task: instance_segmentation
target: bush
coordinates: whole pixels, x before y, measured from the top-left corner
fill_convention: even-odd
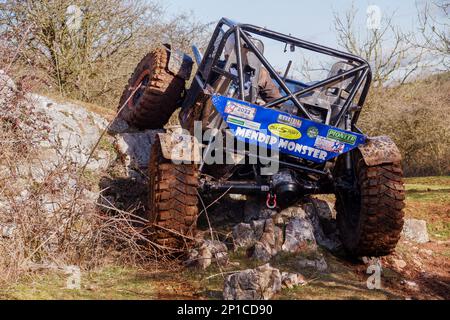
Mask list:
[[[388,135],[396,142],[403,154],[405,173],[409,176],[442,175],[450,175],[450,95],[450,72],[434,76],[427,79],[414,82],[391,88],[374,88],[369,96],[368,101],[361,117],[360,125],[362,129],[370,135]]]

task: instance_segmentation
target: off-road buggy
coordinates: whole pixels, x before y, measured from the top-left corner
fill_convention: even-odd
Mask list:
[[[349,254],[355,256],[381,256],[389,254],[396,247],[403,225],[404,191],[400,152],[388,137],[368,138],[356,125],[371,84],[371,70],[368,62],[356,56],[248,24],[240,24],[224,18],[218,23],[203,57],[197,48],[193,47],[194,59],[165,45],[149,53],[137,67],[122,97],[120,105],[126,105],[119,114],[132,126],[142,129],[162,129],[176,110],[180,108],[179,121],[184,130],[159,134],[151,150],[149,169],[150,188],[148,214],[154,229],[153,237],[164,247],[180,247],[195,234],[198,216],[207,204],[199,198],[227,193],[249,195],[262,199],[272,209],[288,207],[303,197],[315,194],[334,194],[336,198],[337,224],[342,243]],[[297,48],[338,59],[325,80],[307,84],[287,77],[291,61],[285,73],[278,73],[264,55],[264,40],[276,41],[293,51]],[[266,72],[279,89],[280,96],[268,102],[260,100],[261,72]],[[191,75],[195,59],[198,71]],[[225,144],[220,142],[232,140],[233,144]],[[224,160],[210,162],[211,158]],[[184,88],[190,80],[189,90]]]

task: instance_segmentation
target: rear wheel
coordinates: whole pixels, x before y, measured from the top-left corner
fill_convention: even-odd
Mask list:
[[[149,167],[149,199],[148,218],[153,227],[152,240],[166,249],[171,252],[183,252],[189,248],[196,231],[198,212],[198,199],[197,195],[198,181],[198,171],[196,165],[184,164],[176,165],[169,160],[163,159],[161,146],[158,138],[152,146]]]
[[[346,177],[345,181],[354,181],[353,188],[336,188],[336,199],[337,221],[342,243],[349,254],[353,256],[368,256],[373,257],[384,256],[393,252],[399,240],[403,225],[403,212],[405,196],[403,174],[400,163],[383,164],[370,167],[366,165],[360,152],[357,150],[352,153],[353,165],[353,177],[349,179],[345,174],[345,161],[343,156],[336,165],[337,176]]]
[[[120,100],[119,107],[122,108],[120,115],[127,123],[140,129],[161,129],[169,120],[175,110],[185,88],[185,80],[175,75],[169,71],[168,66],[170,55],[169,49],[164,46],[160,46],[145,56],[137,66],[124,91]]]

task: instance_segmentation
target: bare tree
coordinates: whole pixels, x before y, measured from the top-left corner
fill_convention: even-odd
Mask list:
[[[353,6],[342,15],[338,13],[334,13],[334,26],[337,33],[337,38],[339,45],[349,52],[362,57],[372,65],[374,85],[380,86],[394,78],[399,79],[404,82],[420,67],[420,63],[423,52],[415,50],[409,40],[409,35],[405,33],[398,27],[393,24],[394,13],[389,16],[384,16],[378,28],[367,28],[363,29],[356,25],[356,19],[359,11]]]
[[[164,11],[158,3],[152,1],[138,0],[57,0],[37,1],[9,0],[0,2],[0,34],[11,43],[16,44],[24,40],[24,47],[17,60],[24,65],[30,65],[41,72],[56,89],[63,95],[91,102],[99,102],[105,105],[114,105],[130,73],[141,57],[150,51],[154,45],[168,38],[185,47],[204,29],[202,25],[194,20],[188,20],[188,15],[180,16],[175,20],[167,22]]]
[[[450,25],[449,20],[450,2],[445,0],[437,0],[439,1],[427,2],[423,6],[417,5],[418,12],[419,30],[420,31],[418,39],[416,38],[415,44],[429,51],[438,57],[439,62],[448,70],[450,66],[449,58],[450,52]]]

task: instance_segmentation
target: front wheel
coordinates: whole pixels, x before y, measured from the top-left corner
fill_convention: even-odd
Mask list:
[[[195,164],[185,164],[177,165],[163,158],[159,137],[152,146],[149,167],[149,195],[148,218],[154,231],[151,238],[155,242],[164,250],[174,253],[178,252],[183,253],[191,244],[195,235],[198,215],[198,198],[197,193],[198,183],[198,170]]]
[[[140,129],[162,129],[177,108],[177,104],[181,98],[185,87],[185,80],[172,73],[169,69],[170,51],[166,46],[159,46],[143,58],[136,68],[128,83],[123,93],[119,103],[120,115],[127,123]]]
[[[339,177],[348,182],[346,187],[337,187],[336,192],[336,199],[337,221],[341,240],[345,249],[350,255],[360,257],[364,256],[375,257],[384,256],[393,252],[399,240],[403,226],[405,193],[402,168],[400,163],[383,164],[375,166],[367,166],[360,152],[357,150],[351,153],[353,167],[351,175],[345,172],[345,155],[338,160],[335,171],[335,176]]]

